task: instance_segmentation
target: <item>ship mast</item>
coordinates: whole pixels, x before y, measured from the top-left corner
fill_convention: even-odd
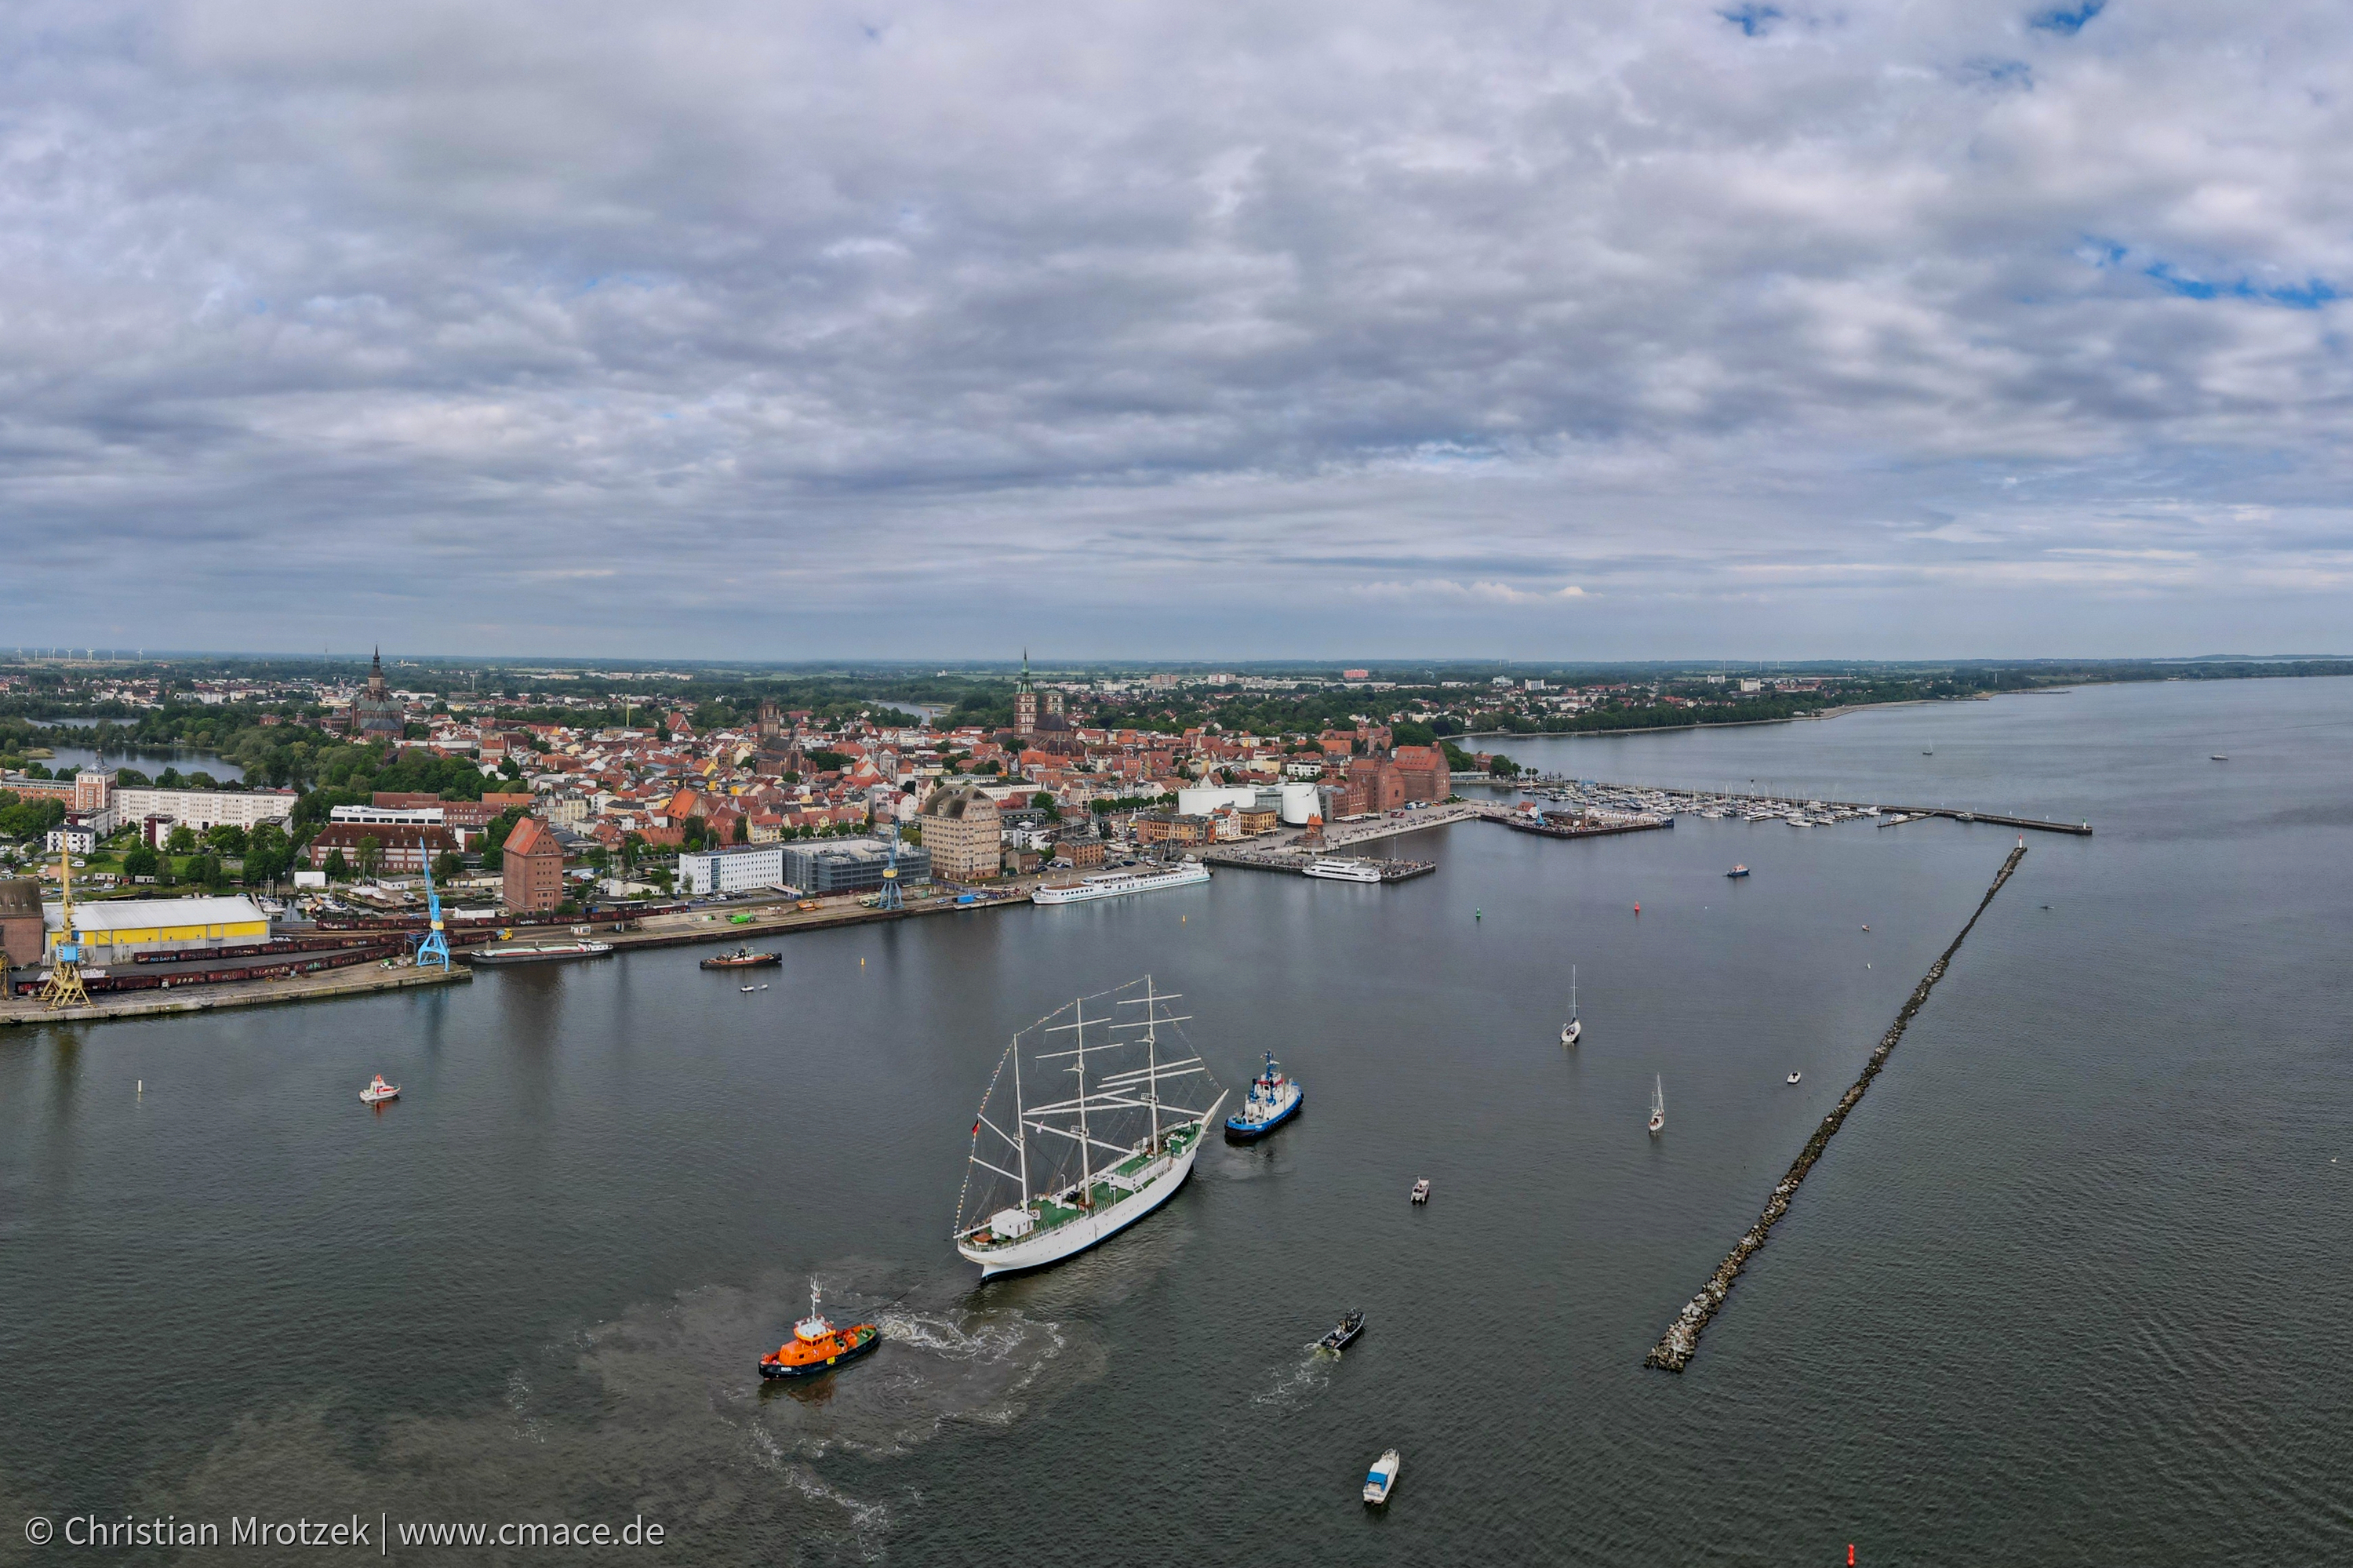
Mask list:
[[[1150,1108],[1151,1125],[1151,1149],[1156,1153],[1161,1146],[1157,1116],[1158,1108],[1156,1048],[1156,1007],[1151,975],[1147,974],[1145,1004],[1147,1008],[1144,1039],[1147,1053],[1147,1084],[1145,1098]]]
[[[1087,1116],[1087,1095],[1084,1073],[1085,1054],[1083,1001],[1082,997],[1075,1004],[1075,1021],[1071,1027],[1075,1032],[1076,1046],[1073,1071],[1078,1079],[1079,1144],[1082,1159],[1081,1209],[1092,1209],[1091,1134]]]
[[[1115,1028],[1142,1029],[1148,1065],[1142,1072],[1119,1075],[1124,1084],[1132,1084],[1140,1076],[1145,1084],[1145,1101],[1152,1118],[1151,1148],[1156,1151],[1161,1148],[1158,1117],[1160,1104],[1156,1084],[1161,1070],[1156,1058],[1156,1024],[1161,1022],[1180,1022],[1190,1015],[1173,1015],[1165,1021],[1157,1016],[1157,1001],[1179,1000],[1176,994],[1162,998],[1156,991],[1152,976],[1146,975],[1141,982],[1146,990],[1144,997],[1121,999],[1121,1005],[1145,1005],[1146,1018],[1135,1023],[1115,1024]],[[1171,1074],[1181,1077],[1199,1069],[1199,1059],[1196,1057],[1171,1065],[1187,1071]]]
[[[1016,1101],[1017,1150],[1020,1189],[1020,1206],[1026,1208],[1032,1196],[1028,1181],[1026,1154],[1026,1113],[1022,1105],[1019,1067],[1019,1042],[1018,1034],[1013,1043],[1014,1089]]]

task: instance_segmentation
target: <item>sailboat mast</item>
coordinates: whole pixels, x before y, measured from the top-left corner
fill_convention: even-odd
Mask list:
[[[1073,1070],[1078,1078],[1077,1106],[1079,1114],[1082,1179],[1081,1189],[1081,1208],[1092,1208],[1091,1137],[1087,1115],[1087,1094],[1084,1075],[1085,1057],[1083,1001],[1082,997],[1075,1004],[1076,1056]]]
[[[1155,1154],[1160,1149],[1156,1070],[1156,1001],[1151,976],[1147,975],[1147,1015],[1145,1040],[1147,1049],[1147,1098],[1151,1118],[1151,1140],[1148,1146]]]
[[[1014,1090],[1016,1101],[1017,1150],[1020,1185],[1020,1205],[1026,1208],[1032,1195],[1028,1184],[1026,1153],[1026,1111],[1022,1103],[1019,1067],[1020,1042],[1018,1033],[1012,1043],[1014,1075]]]

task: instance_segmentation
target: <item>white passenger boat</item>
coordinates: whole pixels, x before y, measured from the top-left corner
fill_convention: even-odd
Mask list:
[[[1369,1505],[1381,1505],[1387,1502],[1397,1480],[1401,1465],[1400,1456],[1395,1448],[1385,1451],[1368,1470],[1363,1491],[1363,1500]]]
[[[984,1267],[984,1277],[1048,1266],[1091,1247],[1146,1216],[1174,1196],[1189,1175],[1205,1132],[1226,1098],[1220,1091],[1204,1110],[1188,1109],[1168,1098],[1167,1085],[1193,1077],[1214,1089],[1206,1065],[1183,1040],[1186,1017],[1161,1011],[1179,997],[1156,991],[1149,976],[1116,991],[1076,1001],[1016,1036],[997,1065],[972,1129],[972,1150],[954,1239],[959,1254]],[[1033,1079],[1040,1070],[1071,1075],[1073,1093],[1041,1104],[1024,1097],[1025,1057]]]
[[[401,1091],[398,1086],[388,1084],[380,1073],[374,1075],[371,1084],[361,1091],[360,1097],[364,1103],[371,1105],[380,1104],[398,1097]]]
[[[1119,871],[1092,874],[1073,883],[1041,885],[1032,895],[1033,902],[1039,905],[1060,905],[1198,885],[1210,880],[1209,869],[1197,862],[1188,861],[1164,870]]]
[[[1306,869],[1304,874],[1314,878],[1377,885],[1382,880],[1381,870],[1377,863],[1348,857],[1334,857],[1316,860]]]

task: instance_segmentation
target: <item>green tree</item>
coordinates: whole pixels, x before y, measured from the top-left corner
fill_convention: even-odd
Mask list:
[[[150,846],[141,843],[128,851],[123,856],[122,863],[124,874],[133,878],[150,878],[156,875],[159,861],[156,852]]]
[[[456,852],[445,850],[434,857],[432,864],[433,874],[438,882],[446,883],[461,875],[464,868],[462,857]]]
[[[331,882],[342,882],[349,879],[351,874],[349,865],[340,846],[330,850],[322,869]]]
[[[205,834],[205,842],[207,846],[224,855],[232,856],[242,855],[248,848],[248,835],[243,827],[225,823],[215,826]]]
[[[358,871],[362,878],[374,879],[382,866],[383,852],[382,842],[373,834],[362,836],[357,846]]]
[[[1032,796],[1030,805],[1035,809],[1044,811],[1050,821],[1059,821],[1061,815],[1057,799],[1050,792],[1041,790]]]
[[[739,813],[734,821],[733,831],[733,842],[739,844],[749,842],[748,815]]]
[[[198,845],[196,834],[192,828],[184,823],[174,827],[167,836],[164,847],[167,853],[176,857],[191,855],[196,852]]]

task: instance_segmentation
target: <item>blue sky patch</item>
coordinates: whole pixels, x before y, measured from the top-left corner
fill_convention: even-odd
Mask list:
[[[2084,26],[2104,11],[2107,0],[2082,0],[2073,9],[2059,7],[2045,11],[2030,18],[2030,26],[2070,37],[2080,32]]]
[[[2178,273],[2168,263],[2158,262],[2143,269],[2144,275],[2177,296],[2200,300],[2228,299],[2246,300],[2311,311],[2342,297],[2340,291],[2321,279],[2311,279],[2295,285],[2263,285],[2243,277],[2219,282]]]
[[[1746,37],[1755,37],[1766,35],[1774,24],[1783,19],[1785,15],[1778,6],[1749,1],[1737,8],[1717,12],[1722,18],[1740,28]]]

